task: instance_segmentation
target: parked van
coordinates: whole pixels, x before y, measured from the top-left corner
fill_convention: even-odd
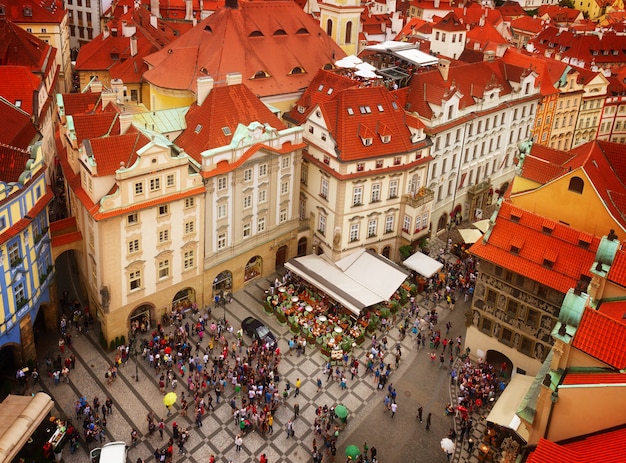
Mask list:
[[[103,447],[91,450],[90,457],[92,463],[126,463],[127,459],[127,451],[128,447],[125,442],[121,441],[106,443]]]

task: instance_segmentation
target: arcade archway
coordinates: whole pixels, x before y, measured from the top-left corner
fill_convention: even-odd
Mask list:
[[[490,364],[493,365],[497,372],[504,374],[506,378],[510,378],[512,373],[513,367],[513,363],[507,356],[500,352],[495,350],[487,350],[485,361]]]
[[[151,320],[155,320],[155,307],[151,304],[142,304],[132,311],[129,317],[129,323],[131,335],[133,336],[138,333],[146,333],[151,327]]]
[[[262,274],[262,268],[263,264],[262,257],[257,255],[251,258],[246,265],[244,271],[244,282],[247,282],[253,279]]]
[[[186,287],[178,291],[174,297],[172,301],[172,308],[175,309],[182,307],[183,310],[190,308],[196,301],[196,297],[194,289],[190,287]]]
[[[288,245],[282,245],[284,246],[280,246],[276,252],[275,263],[275,269],[278,269],[284,265],[286,261],[288,249]]]
[[[212,293],[213,298],[216,294],[232,292],[232,272],[228,270],[223,271],[215,277],[212,288],[213,294]]]
[[[437,228],[437,232],[444,230],[446,228],[448,219],[448,215],[447,213],[443,213],[440,217],[438,221]]]
[[[300,257],[306,255],[307,251],[308,242],[307,238],[304,237],[299,239],[298,243],[297,252],[297,256]]]
[[[386,246],[383,248],[382,255],[385,257],[389,259],[390,259],[391,248],[390,246]]]

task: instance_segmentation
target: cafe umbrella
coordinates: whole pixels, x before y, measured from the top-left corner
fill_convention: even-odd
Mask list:
[[[354,460],[355,459],[361,454],[360,449],[358,446],[354,445],[350,445],[346,447],[346,451],[345,452],[347,457]]]

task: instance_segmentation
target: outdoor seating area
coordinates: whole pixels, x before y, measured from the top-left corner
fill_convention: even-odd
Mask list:
[[[362,344],[366,336],[373,334],[380,324],[381,319],[390,317],[409,299],[411,287],[405,283],[396,291],[389,302],[385,301],[366,308],[357,316],[316,288],[297,277],[290,277],[290,281],[278,282],[278,286],[272,285],[267,292],[265,307],[266,313],[275,315],[280,324],[289,324],[292,334],[306,337],[308,345],[315,345],[321,349],[322,355],[330,359],[338,360],[342,358],[344,353],[349,353],[353,348]]]

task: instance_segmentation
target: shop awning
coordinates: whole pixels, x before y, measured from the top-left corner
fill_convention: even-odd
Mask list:
[[[54,404],[50,396],[41,391],[33,396],[27,396],[9,395],[0,405],[0,461],[4,461],[8,462],[12,461],[46,417],[52,409]]]
[[[531,376],[515,374],[496,402],[488,416],[487,421],[509,429],[513,431],[526,441],[528,441],[529,434],[526,428],[521,424],[521,420],[516,413],[535,378]]]
[[[471,224],[483,233],[485,233],[488,231],[490,224],[490,219],[483,219]]]
[[[362,249],[334,263],[316,255],[309,255],[292,259],[286,263],[285,267],[313,285],[358,316],[362,309],[380,302],[388,300],[404,281],[408,273],[389,260],[373,252]]]
[[[464,242],[468,244],[472,244],[476,242],[482,238],[483,234],[480,230],[476,229],[457,229],[461,236]]]
[[[431,277],[443,267],[442,263],[436,260],[421,252],[416,252],[403,262],[405,266],[417,272],[421,275],[427,278]]]

